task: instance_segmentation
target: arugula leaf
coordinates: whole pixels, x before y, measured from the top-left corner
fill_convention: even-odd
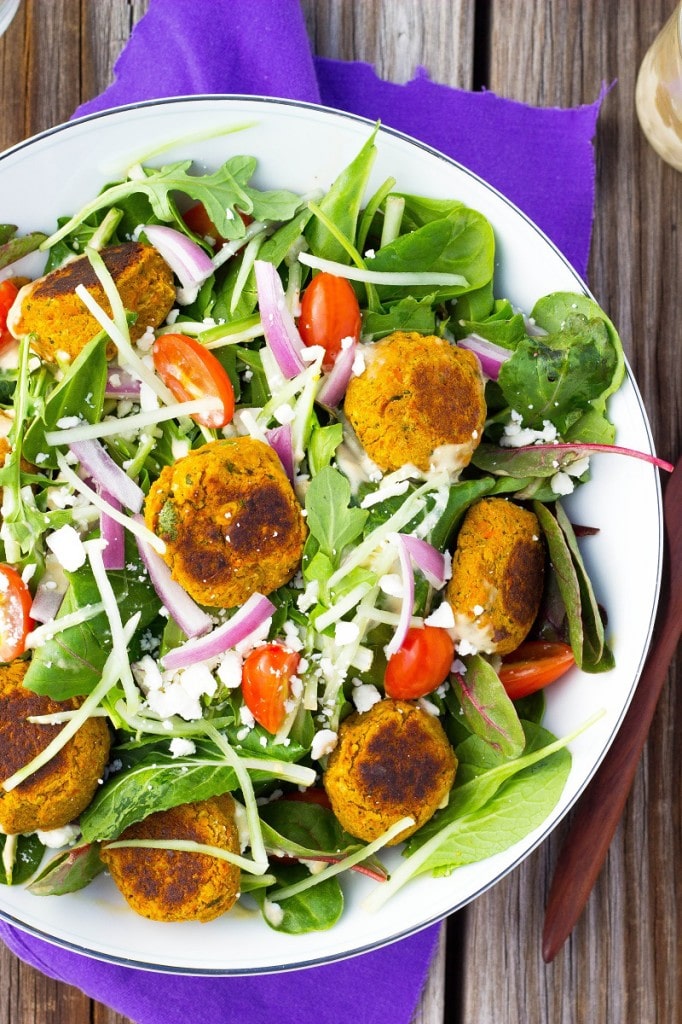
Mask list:
[[[312,431],[307,451],[308,467],[313,477],[330,464],[339,445],[343,439],[343,426],[340,422],[323,427],[315,426]]]
[[[434,334],[436,329],[436,319],[433,307],[435,296],[430,293],[418,299],[411,295],[403,298],[392,304],[386,312],[368,310],[363,314],[362,329],[363,338],[377,340],[397,331],[415,332],[428,335]]]
[[[287,191],[261,192],[247,185],[258,163],[253,157],[236,156],[229,159],[216,172],[200,175],[191,174],[192,161],[188,160],[174,162],[158,169],[144,168],[143,175],[109,186],[71,218],[47,241],[51,246],[68,235],[93,213],[116,205],[133,194],[140,193],[148,198],[154,215],[161,221],[172,222],[177,219],[173,196],[179,192],[205,205],[207,213],[220,235],[228,239],[242,238],[246,227],[238,212],[247,213],[259,218],[276,214],[278,219],[290,219],[300,204],[300,197]]]
[[[307,513],[307,522],[311,536],[318,542],[320,551],[328,557],[336,567],[339,563],[344,549],[362,534],[368,515],[368,511],[350,505],[351,497],[351,489],[348,479],[337,470],[329,466],[323,468],[311,481],[307,491],[305,501]]]

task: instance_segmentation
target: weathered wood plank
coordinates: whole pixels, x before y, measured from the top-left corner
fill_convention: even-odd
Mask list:
[[[627,810],[611,849],[608,862],[574,935],[551,967],[542,964],[540,950],[544,905],[554,863],[566,828],[562,828],[514,874],[468,909],[464,957],[467,963],[486,963],[486,971],[466,971],[463,1011],[465,1024],[486,1024],[493,1019],[518,1024],[529,1019],[568,1022],[597,1021],[681,1021],[679,930],[680,900],[673,867],[682,857],[679,798],[680,703],[674,682],[682,682],[679,662],[660,706]],[[641,56],[669,11],[670,4],[622,2],[607,12],[603,3],[503,2],[491,5],[489,88],[506,96],[541,105],[568,105],[594,101],[603,83],[618,82],[604,101],[596,142],[598,174],[594,234],[589,279],[593,291],[619,327],[627,353],[641,388],[660,452],[672,458],[680,449],[682,422],[679,361],[679,275],[665,270],[677,264],[677,227],[682,211],[682,178],[658,159],[641,136],[634,112],[634,83]],[[541,156],[529,153],[529,172]]]

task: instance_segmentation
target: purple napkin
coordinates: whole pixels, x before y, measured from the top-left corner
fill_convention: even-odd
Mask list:
[[[311,101],[380,120],[443,151],[485,178],[513,201],[544,230],[582,275],[588,263],[594,193],[594,155],[592,143],[601,100],[576,109],[537,109],[500,98],[491,93],[467,93],[432,83],[423,69],[405,86],[381,81],[369,65],[313,58],[298,0],[152,0],[147,13],[136,27],[116,66],[114,85],[76,112],[79,116],[121,104],[168,96],[225,93],[255,94]],[[314,1018],[318,1024],[407,1024],[413,1015],[438,938],[437,925],[395,944],[348,961],[298,972],[248,978],[198,978],[153,974],[97,961],[57,947],[0,923],[0,938],[19,956],[50,976],[69,983],[141,1024],[184,1024],[199,1007],[203,1024],[296,1024]]]

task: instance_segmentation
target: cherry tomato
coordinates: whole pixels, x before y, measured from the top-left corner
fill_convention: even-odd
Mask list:
[[[29,589],[17,572],[9,566],[0,563],[0,661],[9,662],[25,651],[26,638],[33,626],[30,614],[32,599]]]
[[[18,289],[15,283],[10,280],[0,281],[0,351],[14,340],[7,328],[7,316],[12,305],[18,293]]]
[[[499,676],[509,697],[513,700],[519,699],[547,686],[565,673],[576,663],[571,647],[567,644],[559,642],[537,641],[527,641],[503,658]]]
[[[444,628],[430,626],[410,628],[400,649],[389,659],[385,675],[385,691],[388,697],[406,699],[414,699],[432,692],[448,677],[454,657],[454,642]]]
[[[320,787],[310,787],[304,790],[294,790],[286,793],[283,797],[283,799],[294,802],[313,803],[331,810],[331,804],[328,796],[325,790]]]
[[[361,315],[359,305],[352,287],[346,279],[323,272],[315,276],[303,293],[301,301],[301,313],[298,323],[299,332],[306,346],[320,345],[327,352],[322,366],[328,370],[333,365],[340,350],[342,340],[348,337],[359,340],[361,326]]]
[[[218,233],[216,226],[210,218],[203,203],[199,202],[184,212],[182,218],[187,227],[194,233],[202,238],[212,238],[214,242],[214,250],[220,248],[226,239]],[[253,218],[249,215],[240,212],[239,215],[245,225],[251,224]]]
[[[153,347],[153,360],[156,371],[178,401],[187,401],[212,396],[220,401],[222,406],[205,413],[194,414],[193,419],[205,427],[221,428],[231,421],[234,411],[234,390],[228,374],[216,357],[195,339],[181,334],[164,334],[156,340]]]
[[[298,654],[276,643],[271,643],[255,648],[247,657],[243,665],[242,680],[242,692],[245,703],[257,722],[270,733],[275,734],[283,723],[286,716],[285,702],[289,698],[291,689],[291,677],[296,674],[300,659]]]

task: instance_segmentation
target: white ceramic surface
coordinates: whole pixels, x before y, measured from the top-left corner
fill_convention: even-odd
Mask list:
[[[440,879],[421,878],[408,885],[376,915],[367,914],[359,904],[374,883],[356,874],[344,881],[347,903],[342,921],[329,931],[292,938],[269,930],[258,914],[239,907],[211,924],[157,924],[134,916],[105,875],[78,895],[36,898],[20,888],[0,887],[0,916],[58,944],[132,966],[185,973],[236,974],[276,971],[335,960],[394,940],[438,920],[469,902],[506,874],[545,838],[586,785],[616,733],[635,687],[648,648],[659,590],[663,535],[658,471],[643,462],[604,454],[592,459],[593,480],[568,502],[572,519],[601,529],[582,546],[600,600],[607,608],[617,668],[604,676],[585,676],[575,670],[548,691],[546,725],[560,736],[578,728],[595,710],[604,709],[603,717],[571,745],[573,767],[559,807],[541,827],[506,852]],[[259,158],[258,184],[302,191],[329,186],[337,173],[355,154],[372,129],[368,121],[309,105],[238,97],[195,97],[124,108],[59,126],[0,155],[0,221],[51,232],[58,214],[72,214],[104,185],[142,157],[155,164],[188,157],[209,170],[238,152]],[[557,289],[587,291],[586,286],[546,237],[501,195],[477,177],[436,152],[387,128],[380,130],[371,190],[392,174],[400,190],[459,199],[488,215],[497,236],[496,294],[527,310],[542,295]],[[623,389],[611,401],[610,412],[618,427],[618,443],[651,452],[651,436],[639,392],[629,373]],[[26,260],[27,269],[37,273],[41,267],[35,255]],[[542,899],[542,893],[528,892],[528,900]]]

